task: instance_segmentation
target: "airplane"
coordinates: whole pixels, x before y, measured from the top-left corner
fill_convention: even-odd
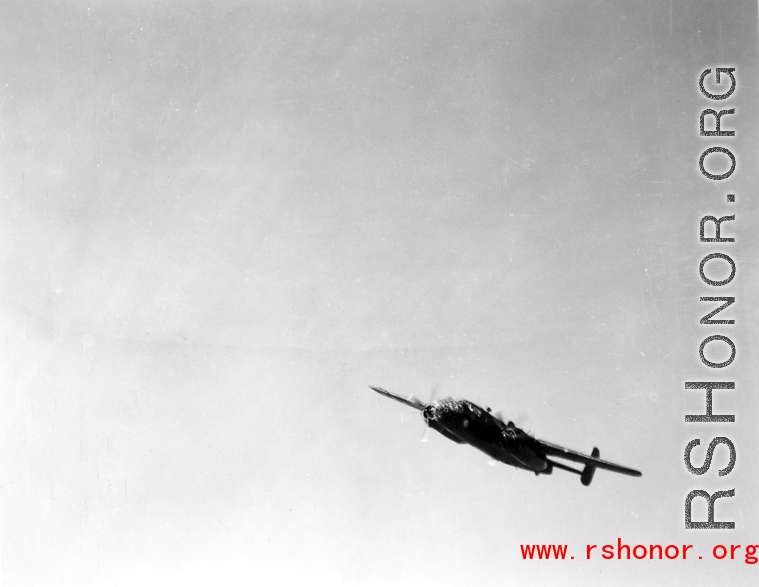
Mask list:
[[[597,468],[640,478],[642,472],[599,459],[600,451],[596,447],[589,456],[535,438],[514,425],[512,421],[505,423],[497,413],[491,413],[490,408],[484,409],[467,400],[448,398],[426,404],[414,396],[404,398],[379,387],[369,386],[373,391],[421,411],[427,425],[458,444],[468,444],[478,449],[497,461],[541,475],[550,475],[555,468],[571,472],[580,475],[582,485],[590,486]],[[579,470],[548,457],[556,457],[586,465]]]

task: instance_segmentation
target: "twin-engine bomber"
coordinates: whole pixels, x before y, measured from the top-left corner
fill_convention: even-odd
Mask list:
[[[491,413],[489,408],[483,409],[468,400],[448,398],[426,404],[414,396],[404,398],[379,387],[369,386],[376,392],[421,411],[427,425],[458,444],[468,444],[480,450],[499,462],[533,472],[537,475],[549,475],[556,468],[578,474],[584,486],[589,486],[597,468],[636,477],[643,475],[639,471],[599,459],[600,451],[595,447],[590,456],[567,449],[535,438],[514,425],[512,421],[505,423],[497,413]],[[583,470],[579,470],[549,458],[555,457],[584,464]]]

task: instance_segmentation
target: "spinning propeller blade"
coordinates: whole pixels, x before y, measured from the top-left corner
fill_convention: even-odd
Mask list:
[[[425,429],[424,433],[420,441],[423,442],[428,442],[430,437],[430,428],[428,425]]]
[[[437,383],[434,383],[431,389],[429,402],[427,403],[434,403],[440,387],[440,384],[436,382]]]

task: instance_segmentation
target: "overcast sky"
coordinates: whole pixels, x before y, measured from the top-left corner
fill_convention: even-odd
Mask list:
[[[5,2],[0,10],[0,323],[3,335],[1,431],[2,564],[6,585],[284,584],[367,585],[461,585],[486,581],[532,585],[604,585],[748,583],[758,567],[710,557],[712,545],[759,543],[755,380],[749,324],[757,325],[756,297],[757,13],[755,2],[382,3],[112,2]],[[590,489],[562,471],[546,478],[487,462],[487,456],[435,434],[424,444],[420,414],[369,391],[367,383],[423,398],[457,396],[497,409],[541,438],[643,470],[641,480],[599,471]],[[722,119],[736,138],[699,138],[698,113],[712,106],[696,88],[704,68],[736,66],[735,116]],[[615,543],[620,536],[626,544],[696,544],[693,561],[585,561],[585,545]],[[693,489],[720,490],[736,487],[737,498],[717,502],[717,519],[736,521],[737,531],[701,532],[683,530],[683,497]],[[703,395],[683,390],[685,380],[736,380],[736,392],[715,392],[715,413],[737,413],[732,425],[684,425],[684,414],[704,411]],[[729,435],[738,450],[736,469],[719,479],[728,452],[720,446],[707,476],[690,476],[681,457],[688,440],[702,438],[694,463],[715,435]],[[712,251],[729,252],[739,265],[736,280],[725,289],[706,288],[697,275],[700,258]],[[710,145],[729,145],[739,161],[734,176],[718,184],[700,176],[697,157]],[[705,335],[729,334],[739,348],[735,363],[716,374],[701,364],[697,348]],[[736,295],[735,326],[699,327],[704,295]],[[698,218],[733,213],[736,245],[698,244]],[[575,561],[522,561],[519,544],[566,543]]]

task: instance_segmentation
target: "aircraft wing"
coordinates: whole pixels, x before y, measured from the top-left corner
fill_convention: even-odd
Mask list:
[[[603,469],[635,477],[639,477],[643,474],[639,471],[619,465],[590,456],[556,445],[540,440],[535,441],[546,454],[557,457]]]
[[[413,395],[408,398],[403,397],[388,391],[380,387],[368,386],[373,390],[380,394],[404,404],[418,410],[422,410],[424,406],[424,403]]]

